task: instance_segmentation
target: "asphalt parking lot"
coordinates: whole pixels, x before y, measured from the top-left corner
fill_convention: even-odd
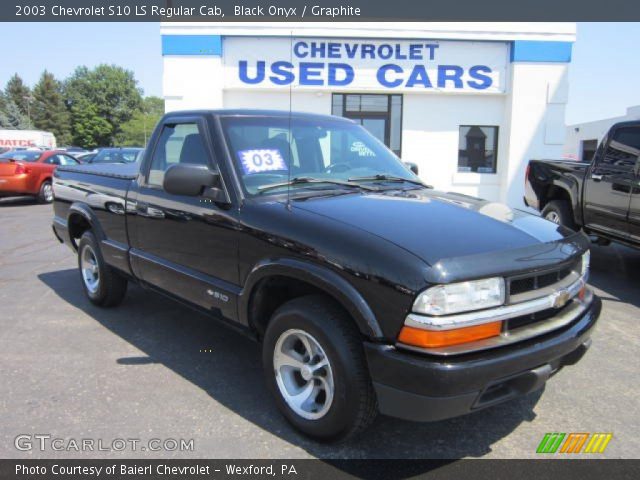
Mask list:
[[[279,414],[268,395],[261,376],[258,347],[244,337],[180,305],[133,285],[120,308],[105,310],[93,306],[83,295],[73,253],[55,240],[51,231],[51,206],[34,204],[31,200],[0,200],[0,452],[1,458],[132,458],[136,457],[235,458],[534,458],[536,447],[546,432],[613,432],[613,438],[602,458],[636,458],[640,456],[640,422],[638,414],[640,359],[640,252],[618,246],[593,247],[591,283],[605,305],[590,351],[578,365],[567,368],[551,380],[542,396],[538,393],[464,417],[425,425],[380,417],[362,437],[341,445],[325,445],[312,442],[294,432]],[[20,434],[45,434],[64,439],[104,439],[107,444],[117,438],[193,439],[193,451],[152,452],[148,451],[96,452],[17,450],[13,441]]]

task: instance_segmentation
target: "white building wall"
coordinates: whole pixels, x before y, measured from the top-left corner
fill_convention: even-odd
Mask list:
[[[322,114],[327,115],[331,114],[331,93],[325,92],[306,92],[292,91],[291,97],[288,92],[269,92],[238,90],[226,90],[223,95],[225,108],[243,108],[288,110],[291,104],[291,111],[303,111],[311,113]]]
[[[483,125],[499,127],[499,142],[501,141],[504,124],[504,96],[472,96],[409,94],[404,96],[403,118],[402,155],[403,160],[417,163],[421,178],[438,189],[452,191],[494,199],[498,199],[500,181],[499,174],[458,173],[457,168],[460,125]],[[502,158],[499,151],[498,158]]]
[[[163,64],[163,96],[165,100],[165,112],[190,109],[211,109],[223,107],[223,93],[222,58],[218,57],[190,55],[191,56],[165,56]]]
[[[502,173],[500,195],[499,200],[512,206],[524,207],[523,196],[524,175],[528,161],[533,158],[560,158],[562,154],[565,106],[568,94],[568,65],[563,63],[513,63],[511,69],[511,88],[505,103],[505,125],[504,146],[500,165]]]

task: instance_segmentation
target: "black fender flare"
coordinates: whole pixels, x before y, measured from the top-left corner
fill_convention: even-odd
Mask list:
[[[332,297],[345,308],[355,321],[363,334],[371,338],[382,338],[383,334],[376,318],[368,304],[354,286],[334,271],[316,264],[292,258],[278,258],[265,260],[257,263],[248,275],[243,289],[238,298],[238,309],[239,319],[244,325],[249,325],[249,306],[256,286],[260,280],[272,276],[282,276],[306,282],[322,290]]]
[[[92,230],[99,241],[106,239],[104,232],[97,217],[91,208],[87,204],[80,202],[74,202],[69,208],[67,216],[67,229],[71,228],[71,218],[78,215],[84,218],[89,224]],[[69,236],[74,247],[77,248],[69,230]]]
[[[579,225],[582,223],[581,213],[581,209],[579,203],[580,194],[579,189],[580,188],[575,179],[564,176],[557,176],[551,183],[550,188],[554,188],[563,191],[567,194],[575,223]]]

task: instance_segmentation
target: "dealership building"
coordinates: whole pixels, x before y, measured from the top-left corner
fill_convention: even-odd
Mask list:
[[[528,159],[562,157],[565,138],[564,116],[568,93],[568,70],[575,33],[574,23],[334,23],[161,23],[163,66],[163,94],[167,111],[201,108],[258,108],[302,111],[343,116],[360,123],[404,160],[418,165],[423,180],[439,189],[459,192],[522,207],[524,173]]]

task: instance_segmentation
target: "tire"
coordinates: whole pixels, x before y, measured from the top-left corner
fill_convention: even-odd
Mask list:
[[[53,202],[53,193],[52,184],[50,180],[45,180],[41,185],[37,197],[38,202],[44,204]]]
[[[92,303],[101,307],[112,307],[121,303],[126,293],[128,280],[119,274],[105,263],[100,250],[98,242],[94,235],[91,231],[86,231],[82,236],[78,245],[78,264],[82,285],[86,295]]]
[[[542,211],[542,217],[552,222],[569,228],[573,230],[577,229],[573,216],[572,210],[569,204],[566,200],[552,200],[546,205]]]
[[[365,359],[361,338],[354,322],[342,309],[329,299],[320,295],[311,295],[294,299],[279,307],[272,316],[265,333],[263,344],[263,366],[266,383],[283,415],[298,430],[312,438],[322,441],[337,441],[346,439],[359,433],[368,427],[377,415],[377,402]],[[305,387],[311,388],[310,402],[300,402],[293,400],[290,394],[305,391]],[[308,365],[322,364],[325,360],[329,364],[312,372]],[[308,349],[303,342],[305,338],[313,353],[312,359],[308,359]],[[292,357],[298,357],[297,367],[290,366]],[[277,352],[288,352],[289,357]],[[301,358],[303,367],[299,368]]]

